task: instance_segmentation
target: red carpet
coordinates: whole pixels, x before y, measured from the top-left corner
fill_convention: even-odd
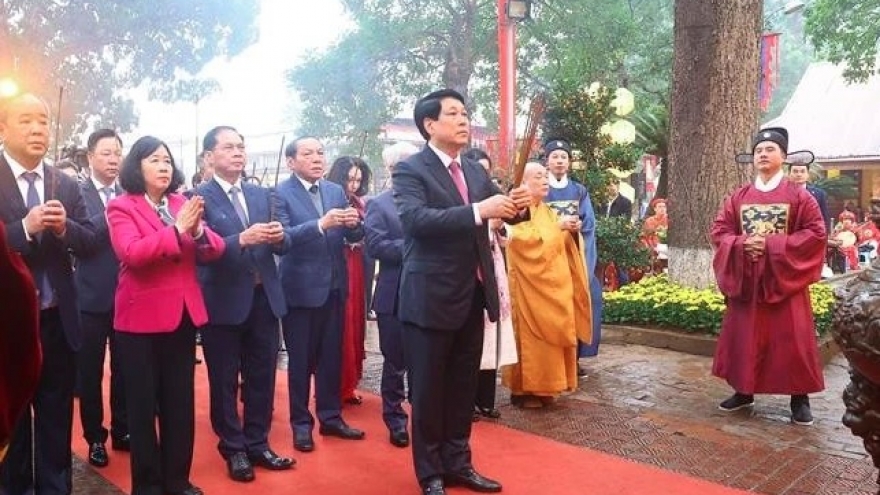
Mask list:
[[[196,367],[196,446],[191,481],[210,495],[230,493],[266,495],[280,493],[313,494],[419,494],[419,489],[413,473],[411,450],[391,447],[381,415],[381,400],[376,396],[366,393],[363,406],[347,406],[344,415],[348,424],[366,430],[367,438],[363,442],[320,437],[315,430],[316,451],[308,454],[297,453],[292,447],[292,434],[288,421],[286,373],[280,372],[277,377],[276,406],[270,444],[279,455],[294,457],[298,462],[292,471],[273,472],[257,468],[257,480],[247,484],[233,482],[228,478],[225,465],[216,449],[216,438],[210,426],[208,407],[208,387],[205,365]],[[587,449],[560,443],[538,436],[483,422],[475,423],[472,441],[475,466],[483,473],[502,482],[505,494],[680,495],[740,495],[744,492]],[[95,470],[124,491],[130,491],[129,463],[128,454],[110,451],[110,466]],[[77,410],[74,421],[73,450],[82,459],[87,458],[87,447],[82,437]],[[451,488],[450,493],[472,493],[462,488]]]

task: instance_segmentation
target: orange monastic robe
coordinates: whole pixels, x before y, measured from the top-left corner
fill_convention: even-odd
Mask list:
[[[554,396],[577,387],[577,339],[590,343],[592,323],[591,306],[583,255],[573,237],[560,229],[556,213],[545,203],[531,208],[531,220],[513,226],[507,250],[509,282],[513,315],[513,324],[519,358],[519,363],[504,368],[503,382],[516,395]]]

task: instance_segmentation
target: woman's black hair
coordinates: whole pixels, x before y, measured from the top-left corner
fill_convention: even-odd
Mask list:
[[[327,180],[331,181],[342,186],[344,190],[348,193],[347,184],[350,170],[355,167],[361,169],[362,178],[360,186],[355,193],[356,197],[361,197],[367,194],[371,180],[371,172],[370,168],[364,160],[358,157],[350,156],[343,156],[336,159],[327,175]]]
[[[134,143],[123,161],[119,177],[120,186],[129,194],[146,194],[146,187],[141,164],[143,159],[148,157],[161,147],[165,148],[170,157],[172,170],[172,180],[164,193],[175,192],[183,185],[185,180],[183,174],[176,166],[168,145],[154,136],[143,136]]]

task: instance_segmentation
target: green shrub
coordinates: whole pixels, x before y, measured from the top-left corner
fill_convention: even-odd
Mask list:
[[[693,333],[717,335],[720,331],[725,308],[723,296],[715,288],[699,290],[671,283],[665,275],[643,278],[639,283],[629,284],[614,292],[605,292],[604,297],[603,322],[608,323],[645,325],[675,329]],[[816,327],[821,336],[826,334],[831,327],[831,315],[834,299],[832,289],[827,284],[817,283],[810,287],[811,300]]]

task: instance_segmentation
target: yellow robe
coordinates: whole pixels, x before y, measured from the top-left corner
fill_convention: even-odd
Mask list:
[[[556,213],[544,203],[531,208],[531,220],[513,226],[507,250],[509,283],[513,316],[513,324],[519,358],[519,363],[503,368],[503,383],[516,395],[554,396],[577,387],[577,339],[587,342],[591,341],[592,315],[583,254],[578,243],[571,234],[560,229]]]

